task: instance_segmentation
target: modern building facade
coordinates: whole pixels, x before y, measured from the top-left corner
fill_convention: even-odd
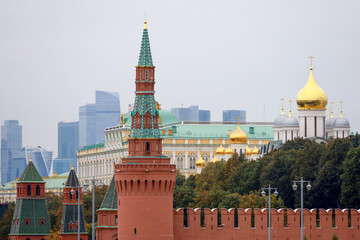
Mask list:
[[[76,158],[55,158],[53,161],[53,173],[60,174],[62,174],[69,171],[71,169],[72,163],[75,170],[76,172],[77,170],[77,162]]]
[[[5,120],[3,125],[1,127],[1,184],[12,181],[11,177],[12,161],[13,157],[17,157],[20,153],[22,148],[22,126],[20,125],[18,120]]]
[[[30,156],[32,159],[33,163],[36,167],[39,173],[42,177],[46,177],[50,175],[51,174],[51,170],[52,164],[53,158],[52,160],[53,151],[49,149],[39,146],[35,147],[30,145],[26,145],[25,148],[25,153],[27,161],[28,163],[30,160]],[[49,165],[51,169],[48,169],[47,165]],[[51,162],[51,164],[48,163]]]
[[[200,110],[198,105],[194,105],[187,108],[182,108],[184,107],[178,108],[171,108],[170,111],[175,115],[178,120],[178,121],[193,122],[200,122],[198,121],[205,122],[209,122],[211,117],[210,110]]]
[[[95,104],[87,104],[83,106],[80,106],[79,111],[79,147],[82,148],[89,145],[95,144],[96,142],[95,128],[96,126],[96,108]]]
[[[104,132],[107,127],[117,125],[120,121],[120,101],[119,94],[115,92],[96,91],[95,96],[96,94],[95,111],[96,111],[95,138],[96,143],[105,141],[105,137]]]
[[[223,110],[222,117],[222,121],[225,122],[236,122],[240,121],[240,123],[245,123],[246,121],[246,111],[244,110]]]
[[[79,123],[78,121],[76,122],[59,122],[58,125],[58,158],[75,158],[79,149]]]

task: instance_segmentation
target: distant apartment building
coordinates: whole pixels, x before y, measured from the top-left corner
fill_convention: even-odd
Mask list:
[[[18,120],[5,120],[4,123],[1,127],[1,180],[1,184],[12,181],[13,174],[12,167],[16,168],[15,165],[17,165],[19,161],[13,166],[12,165],[14,158],[18,158],[21,156],[22,142],[22,126],[20,125]]]
[[[244,110],[223,110],[223,122],[237,122],[239,117],[239,121],[242,123],[245,123],[246,121],[246,111]]]
[[[34,146],[26,145],[25,148],[25,154],[27,162],[27,164],[30,160],[30,155],[33,162],[39,173],[42,177],[46,177],[50,175],[51,175],[51,167],[53,159],[53,151],[49,149],[39,146]],[[50,165],[50,168],[48,169],[47,165]],[[51,162],[51,164],[48,163]]]
[[[184,107],[178,108],[171,108],[170,111],[175,115],[178,120],[178,121],[193,122],[209,122],[211,117],[210,110],[200,110],[198,105],[194,105],[187,108],[182,108]]]
[[[119,125],[121,113],[120,110],[120,99],[118,93],[101,91],[96,91],[95,95],[95,104],[87,104],[79,108],[79,145],[80,149],[86,146],[92,145],[99,142],[102,142],[106,139],[104,134],[107,127]]]

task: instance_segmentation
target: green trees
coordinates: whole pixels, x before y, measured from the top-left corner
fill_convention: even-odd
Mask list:
[[[274,206],[285,207],[300,207],[300,194],[293,191],[292,186],[294,180],[298,180],[302,177],[310,181],[313,187],[311,191],[304,190],[304,206],[309,209],[318,207],[325,208],[344,208],[351,207],[360,208],[360,159],[359,134],[345,139],[332,139],[327,142],[320,143],[307,139],[298,139],[288,142],[279,149],[272,152],[255,161],[247,161],[244,155],[234,154],[227,162],[221,161],[214,163],[210,163],[202,169],[202,173],[187,179],[181,176],[177,176],[177,184],[174,195],[174,207],[203,207],[214,208],[223,207],[227,208],[242,207],[265,207],[264,199],[259,194],[260,189],[269,185],[278,188],[279,197],[273,200]]]

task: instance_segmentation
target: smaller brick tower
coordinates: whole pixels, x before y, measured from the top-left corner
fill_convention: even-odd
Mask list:
[[[98,225],[96,228],[96,240],[113,240],[117,239],[118,218],[117,211],[118,203],[117,192],[115,186],[115,181],[114,176],[101,205],[100,209],[97,210],[98,216]]]
[[[45,199],[45,183],[33,163],[30,156],[30,160],[26,168],[17,183],[17,199],[10,232],[9,237],[10,240],[24,240],[28,239],[35,240],[45,240],[50,233],[51,228]]]
[[[79,182],[73,167],[72,167],[67,180],[65,186],[63,190],[63,207],[61,225],[61,230],[59,236],[59,240],[78,240],[78,229],[79,225],[78,210],[78,197],[80,197],[80,238],[83,240],[88,240],[88,234],[85,229],[85,225],[83,213],[82,197],[81,188],[80,189],[80,195],[78,190]],[[75,194],[71,194],[71,190],[75,190]]]

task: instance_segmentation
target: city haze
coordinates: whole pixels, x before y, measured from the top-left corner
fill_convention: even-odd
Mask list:
[[[122,112],[127,112],[127,105],[134,102],[135,66],[138,62],[145,11],[147,18],[153,61],[156,66],[156,96],[163,108],[197,105],[202,109],[210,109],[213,122],[221,120],[222,110],[233,109],[247,110],[247,121],[272,121],[280,112],[280,98],[296,101],[296,94],[306,83],[309,73],[309,55],[314,56],[314,75],[319,86],[326,92],[329,101],[335,101],[335,116],[339,117],[339,100],[344,100],[344,116],[349,119],[352,131],[360,131],[359,88],[360,64],[360,26],[360,1],[267,1],[167,1],[163,0],[147,1],[0,1],[0,122],[15,118],[23,128],[23,144],[40,145],[57,151],[57,123],[61,121],[77,121],[79,116],[79,106],[94,102],[95,90],[119,92]],[[293,113],[297,116],[295,103],[293,103]]]

